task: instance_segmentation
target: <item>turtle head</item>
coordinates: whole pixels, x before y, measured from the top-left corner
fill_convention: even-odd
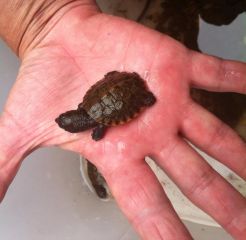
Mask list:
[[[87,113],[84,109],[81,108],[77,110],[73,110],[63,113],[57,118],[55,120],[59,127],[69,132],[74,133],[80,132],[95,127],[97,124]]]

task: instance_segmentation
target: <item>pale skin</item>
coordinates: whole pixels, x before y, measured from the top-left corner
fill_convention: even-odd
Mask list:
[[[16,174],[21,163],[28,154],[39,147],[56,145],[82,154],[96,165],[105,177],[119,206],[142,238],[146,240],[179,240],[193,239],[175,212],[158,181],[144,160],[144,156],[152,156],[155,160],[174,181],[188,198],[209,214],[236,239],[243,240],[246,235],[246,200],[209,166],[203,158],[192,149],[184,139],[185,138],[233,170],[246,180],[246,146],[236,133],[211,114],[191,100],[189,90],[191,86],[216,91],[230,91],[246,94],[246,64],[232,61],[228,61],[190,51],[173,39],[133,22],[100,13],[92,1],[87,5],[81,4],[69,9],[52,24],[50,22],[45,25],[45,34],[40,33],[32,42],[26,36],[20,46],[19,52],[22,62],[16,82],[9,96],[0,120],[0,199],[2,199],[9,185]],[[107,73],[114,70],[121,71],[138,72],[146,81],[149,88],[156,96],[157,102],[134,120],[126,124],[108,129],[104,139],[96,142],[91,139],[91,131],[75,134],[68,133],[58,127],[54,120],[60,113],[77,107],[87,89]],[[15,50],[15,44],[8,43]]]

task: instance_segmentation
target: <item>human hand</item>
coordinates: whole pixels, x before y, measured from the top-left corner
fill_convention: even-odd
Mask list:
[[[194,86],[214,91],[229,91],[246,93],[246,64],[221,60],[190,51],[177,42],[170,38],[130,21],[102,14],[87,15],[83,14],[83,8],[78,7],[71,10],[61,18],[36,47],[27,49],[22,56],[22,63],[17,80],[11,92],[0,121],[0,129],[2,137],[0,141],[0,191],[3,195],[24,157],[36,148],[43,146],[59,145],[63,148],[76,151],[92,161],[104,175],[119,205],[143,239],[191,239],[190,235],[174,211],[158,181],[144,160],[144,155],[152,156],[155,160],[193,202],[212,216],[236,239],[243,239],[246,233],[246,200],[209,166],[186,142],[185,138],[232,169],[246,180],[246,146],[234,132],[205,110],[192,101],[189,94],[190,87]],[[149,108],[137,118],[124,125],[110,128],[102,141],[94,142],[91,138],[91,131],[75,134],[68,133],[59,128],[54,121],[59,114],[70,109],[75,109],[81,101],[86,90],[106,73],[113,70],[137,72],[146,79],[149,88],[157,98],[156,104]]]

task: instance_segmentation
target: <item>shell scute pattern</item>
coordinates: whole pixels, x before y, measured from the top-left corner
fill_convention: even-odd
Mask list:
[[[133,73],[130,78],[128,73],[123,73],[119,76],[119,72],[112,72],[105,75],[104,79],[96,83],[93,87],[88,90],[84,97],[83,101],[78,107],[85,109],[90,116],[96,121],[105,125],[115,125],[119,124],[124,123],[129,120],[136,116],[136,113],[139,113],[143,105],[142,99],[144,95],[143,93],[146,93],[146,88],[144,82],[140,78],[139,74]]]
[[[103,79],[94,84],[86,93],[81,104],[80,102],[77,109],[68,111],[62,114],[55,120],[60,127],[69,132],[73,133],[85,131],[88,129],[93,128],[92,135],[93,140],[97,141],[103,138],[106,130],[109,127],[125,123],[136,117],[141,110],[154,104],[156,100],[155,96],[148,90],[143,79],[136,73],[120,72],[114,71],[105,75]]]

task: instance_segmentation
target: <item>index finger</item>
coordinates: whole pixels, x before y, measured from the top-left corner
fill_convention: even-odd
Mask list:
[[[236,92],[246,94],[246,64],[241,62],[229,60],[225,60],[215,57],[203,54],[191,50],[191,69],[190,73],[191,83],[196,87],[206,89],[211,91],[226,92]]]

